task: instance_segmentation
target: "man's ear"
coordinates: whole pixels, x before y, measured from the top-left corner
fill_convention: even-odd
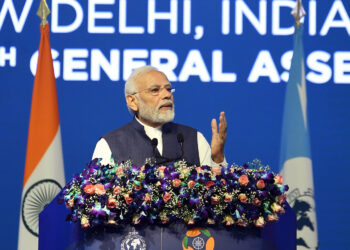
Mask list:
[[[128,104],[129,108],[136,112],[138,111],[138,101],[135,95],[127,95],[126,98],[127,106]]]

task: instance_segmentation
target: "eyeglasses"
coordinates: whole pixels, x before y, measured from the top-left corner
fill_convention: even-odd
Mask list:
[[[132,93],[132,95],[139,93],[144,91],[154,96],[158,96],[162,91],[164,89],[168,92],[172,94],[175,92],[175,88],[170,85],[167,85],[162,87],[156,86],[155,86],[148,88],[142,90],[137,92]]]

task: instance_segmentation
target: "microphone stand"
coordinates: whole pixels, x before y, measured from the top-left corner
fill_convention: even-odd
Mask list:
[[[153,157],[155,158],[155,162],[157,165],[161,165],[167,163],[174,162],[180,160],[182,160],[184,155],[184,146],[183,148],[184,139],[183,135],[180,133],[178,134],[177,135],[177,140],[180,145],[181,149],[181,156],[176,158],[170,158],[164,157],[160,155],[157,155],[156,148],[158,144],[158,140],[155,138],[154,137],[151,141],[153,149]],[[157,161],[158,159],[162,161]]]

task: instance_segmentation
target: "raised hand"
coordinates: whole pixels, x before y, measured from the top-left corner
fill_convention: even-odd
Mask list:
[[[224,145],[226,140],[227,134],[227,124],[224,111],[220,113],[219,122],[219,126],[217,126],[217,122],[216,119],[212,119],[211,124],[212,131],[211,150],[211,156],[213,161],[217,163],[220,163],[224,161]]]

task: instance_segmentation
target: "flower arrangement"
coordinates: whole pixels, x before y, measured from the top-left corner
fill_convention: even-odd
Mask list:
[[[167,224],[173,222],[183,222],[189,225],[205,224],[209,225],[222,224],[226,226],[237,225],[245,227],[251,225],[262,228],[267,222],[278,221],[278,215],[284,212],[285,203],[288,186],[283,184],[283,180],[280,175],[269,172],[269,167],[262,165],[260,161],[255,160],[242,166],[234,165],[227,167],[189,166],[183,161],[174,162],[167,166],[160,166],[149,164],[139,167],[127,162],[123,164],[116,164],[112,161],[110,165],[102,165],[99,159],[95,159],[88,163],[82,174],[75,175],[71,182],[67,184],[61,194],[66,206],[71,211],[67,219],[74,222],[80,221],[82,227],[87,228],[99,225],[138,224]]]

